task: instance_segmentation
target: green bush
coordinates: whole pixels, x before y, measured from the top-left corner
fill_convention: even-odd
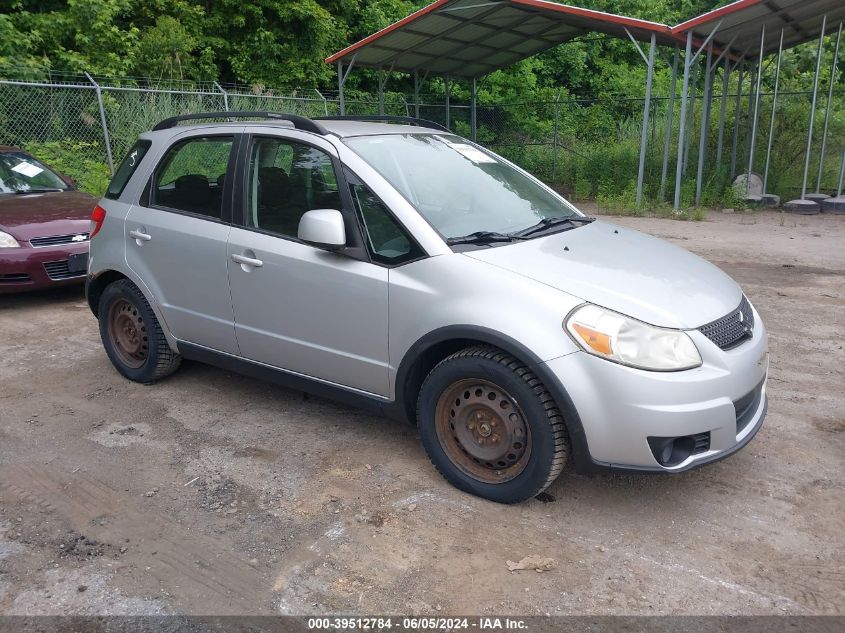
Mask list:
[[[75,181],[79,189],[98,197],[103,196],[111,177],[108,167],[101,157],[105,154],[103,147],[98,143],[68,140],[42,142],[32,141],[25,144],[25,149],[38,159],[54,169],[71,178]]]

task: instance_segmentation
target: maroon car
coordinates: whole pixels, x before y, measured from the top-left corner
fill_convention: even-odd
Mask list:
[[[91,214],[97,199],[76,189],[72,180],[55,172],[29,154],[17,148],[0,146],[0,294],[58,286],[84,283],[87,268],[88,240]]]

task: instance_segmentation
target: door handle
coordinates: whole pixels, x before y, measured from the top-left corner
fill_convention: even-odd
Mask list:
[[[247,256],[236,254],[232,254],[231,257],[232,261],[241,265],[244,266],[259,268],[263,266],[263,261],[259,259],[247,257]]]
[[[139,230],[132,230],[128,233],[130,237],[138,241],[139,243],[149,241],[152,239],[152,236]]]

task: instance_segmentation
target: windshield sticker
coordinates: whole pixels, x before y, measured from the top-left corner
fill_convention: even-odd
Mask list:
[[[33,178],[43,172],[44,170],[28,162],[24,161],[11,168],[12,170],[25,176],[29,178]]]
[[[445,141],[450,147],[474,163],[496,163],[496,160],[492,158],[483,152],[472,146],[464,143],[456,143]]]

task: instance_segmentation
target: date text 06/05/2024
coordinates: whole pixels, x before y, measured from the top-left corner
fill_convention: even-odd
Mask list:
[[[460,617],[456,618],[438,617],[375,617],[323,617],[309,618],[306,623],[309,630],[341,630],[388,631],[394,629],[412,631],[430,630],[439,631],[472,630],[471,629],[494,631],[499,630],[524,630],[528,628],[525,620],[510,618],[484,617],[470,618]]]

